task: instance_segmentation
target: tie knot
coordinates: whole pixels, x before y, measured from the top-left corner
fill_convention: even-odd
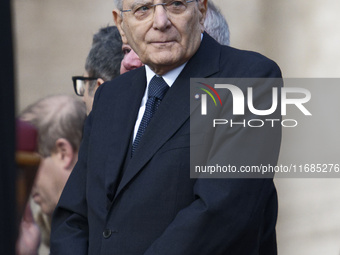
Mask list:
[[[155,97],[161,100],[162,100],[164,96],[169,88],[169,87],[162,77],[159,77],[155,75],[151,80],[149,85],[148,92],[148,97]]]

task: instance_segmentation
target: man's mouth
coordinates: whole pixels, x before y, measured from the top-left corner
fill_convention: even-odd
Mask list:
[[[167,47],[171,46],[176,42],[172,40],[168,40],[170,41],[152,41],[151,44],[157,47]]]

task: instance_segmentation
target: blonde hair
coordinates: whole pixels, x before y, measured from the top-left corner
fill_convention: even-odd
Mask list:
[[[86,118],[86,107],[83,101],[70,95],[57,95],[44,98],[29,106],[24,110],[20,116],[21,119],[29,122],[37,128],[38,132],[38,149],[41,156],[45,157],[50,155],[55,149],[55,144],[58,138],[64,138],[69,141],[75,151],[78,151],[82,135],[82,130],[85,118]]]

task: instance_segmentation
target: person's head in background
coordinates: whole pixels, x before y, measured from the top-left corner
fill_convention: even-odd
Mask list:
[[[56,206],[62,191],[71,172],[78,159],[78,150],[81,142],[83,125],[86,117],[86,108],[84,102],[75,97],[67,95],[57,95],[44,98],[29,106],[22,112],[19,118],[30,123],[36,127],[38,131],[38,151],[41,157],[41,161],[39,167],[32,190],[33,201],[41,207],[42,212],[51,217]]]
[[[122,48],[122,41],[118,29],[114,26],[107,26],[109,27],[101,28],[93,37],[93,42],[85,63],[85,73],[84,77],[74,76],[73,78],[74,88],[77,95],[82,96],[87,108],[87,114],[89,114],[92,108],[94,96],[97,89],[101,84],[114,78],[120,74],[120,64],[123,57]]]
[[[230,35],[228,23],[218,7],[212,2],[214,1],[209,0],[208,5],[205,22],[204,23],[205,31],[218,42],[222,45],[226,45],[229,46],[230,44]]]
[[[230,34],[228,24],[225,18],[218,8],[213,2],[214,1],[208,0],[208,7],[204,24],[205,30],[206,32],[222,45],[230,45]],[[132,49],[129,44],[123,44],[122,49],[124,56],[123,60],[121,62],[120,70],[120,74],[122,74],[137,68],[143,66],[143,64],[140,60],[137,54]]]
[[[122,45],[122,49],[121,49],[124,55],[124,56],[121,62],[120,70],[120,74],[123,74],[127,72],[137,68],[143,66],[143,64],[140,60],[138,56],[134,51],[129,44],[125,44],[125,43]]]

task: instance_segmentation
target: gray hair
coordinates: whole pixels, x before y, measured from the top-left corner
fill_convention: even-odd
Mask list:
[[[222,14],[217,6],[210,0],[208,0],[208,5],[205,22],[204,23],[205,31],[217,41],[221,44],[224,45],[229,45],[230,43],[230,36],[229,27],[225,18]]]
[[[81,142],[83,126],[86,116],[86,108],[84,102],[79,99],[69,95],[57,95],[46,97],[30,105],[23,111],[19,117],[23,120],[29,122],[37,128],[38,132],[38,149],[41,156],[46,157],[56,150],[55,144],[58,139],[63,138],[69,141],[75,151],[78,151]]]
[[[122,10],[123,8],[123,0],[114,0],[114,4],[118,10]]]
[[[118,30],[116,26],[107,26],[109,27],[102,28],[93,36],[93,40],[91,49],[87,57],[85,65],[85,69],[91,78],[92,77],[101,78],[105,81],[111,80],[120,74],[120,65],[123,58],[122,46],[122,42],[121,37]],[[89,93],[91,94],[94,88],[96,81],[91,81],[89,87]]]

